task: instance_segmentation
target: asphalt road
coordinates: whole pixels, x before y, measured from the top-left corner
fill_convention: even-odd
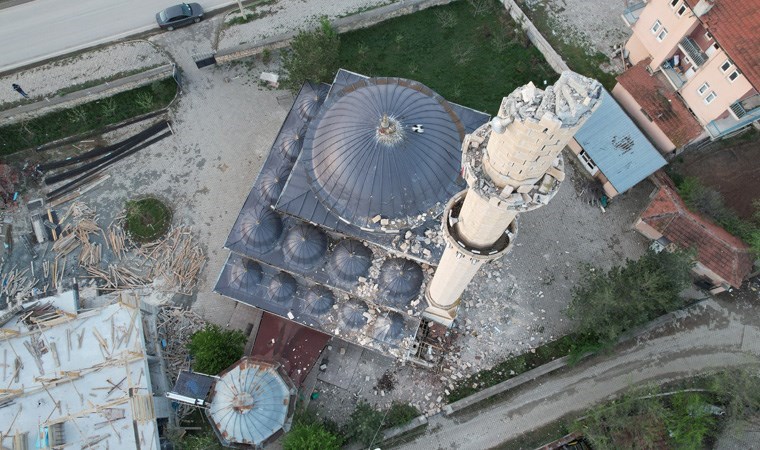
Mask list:
[[[3,47],[0,53],[0,71],[4,71],[114,40],[157,28],[155,13],[168,6],[179,3],[181,0],[35,0],[30,2],[21,4],[0,10],[0,41]],[[229,0],[206,0],[198,2],[208,11],[236,3]]]
[[[517,389],[502,402],[467,415],[450,418],[439,416],[431,418],[427,432],[414,441],[399,447],[406,449],[482,449],[494,447],[510,439],[550,423],[571,412],[582,411],[632,386],[650,382],[658,383],[733,366],[760,368],[760,327],[756,307],[707,301],[702,310],[653,331],[631,343],[624,344],[611,355],[593,358],[573,367],[535,381]]]

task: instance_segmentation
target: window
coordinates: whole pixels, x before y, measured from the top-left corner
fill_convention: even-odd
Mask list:
[[[700,96],[704,95],[704,94],[709,88],[709,84],[706,82],[699,87],[697,91]]]
[[[679,16],[682,16],[685,12],[687,8],[685,7],[687,6],[683,5],[677,10],[676,14]]]
[[[658,42],[662,42],[664,40],[668,33],[667,29],[663,28],[661,32],[657,35],[657,40]]]
[[[651,31],[654,35],[655,34],[660,30],[661,26],[661,22],[658,20],[656,20],[651,29]]]
[[[738,78],[740,74],[738,70],[734,70],[728,77],[729,81],[733,82],[736,78]]]
[[[720,66],[720,70],[724,73],[728,71],[732,66],[732,63],[729,61],[731,60],[727,60]]]
[[[704,35],[705,39],[708,40],[712,40],[713,38],[712,34],[708,31],[706,31]]]
[[[717,94],[713,91],[712,91],[705,97],[704,101],[706,104],[710,104],[717,96]]]
[[[590,157],[585,150],[581,150],[579,154],[580,157],[582,161],[586,167],[590,172],[595,173],[597,167],[593,160]]]
[[[671,0],[670,3],[671,8],[675,8],[677,4],[678,4],[680,0]]]

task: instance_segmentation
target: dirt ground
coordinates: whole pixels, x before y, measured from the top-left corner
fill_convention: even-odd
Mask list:
[[[741,217],[747,219],[751,217],[754,212],[753,202],[760,198],[760,132],[754,131],[728,141],[712,144],[696,150],[688,150],[678,157],[672,164],[673,169],[682,176],[690,176],[698,178],[703,184],[712,188],[721,193],[727,206],[733,210]]]

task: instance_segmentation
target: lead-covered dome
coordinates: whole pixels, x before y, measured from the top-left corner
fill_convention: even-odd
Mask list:
[[[329,210],[347,222],[365,229],[398,229],[418,225],[432,214],[439,214],[447,200],[462,188],[457,183],[461,162],[461,143],[465,131],[458,117],[444,99],[420,83],[398,78],[370,78],[347,86],[331,96],[310,125],[304,140],[303,155],[312,190]]]

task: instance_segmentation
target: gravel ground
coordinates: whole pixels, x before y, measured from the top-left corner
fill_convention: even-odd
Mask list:
[[[329,0],[279,0],[272,4],[257,7],[255,11],[263,16],[246,24],[233,26],[225,29],[221,32],[217,47],[222,49],[257,41],[270,37],[307,27],[316,24],[321,16],[327,16],[330,20],[396,2],[392,0],[343,0],[339,1]],[[229,17],[230,19],[240,15],[234,12]]]
[[[41,66],[13,73],[0,78],[0,108],[4,109],[19,103],[21,96],[10,87],[14,83],[19,84],[30,97],[29,102],[54,95],[60,90],[93,81],[111,78],[121,73],[139,71],[171,62],[165,53],[147,41],[138,40],[113,45],[89,52],[84,53]]]
[[[613,46],[623,44],[632,33],[622,20],[621,15],[626,6],[626,0],[524,0],[524,4],[531,8],[544,7],[555,26],[554,34],[563,36],[565,42],[578,44],[584,47],[590,52],[598,51],[606,55],[611,55]]]

